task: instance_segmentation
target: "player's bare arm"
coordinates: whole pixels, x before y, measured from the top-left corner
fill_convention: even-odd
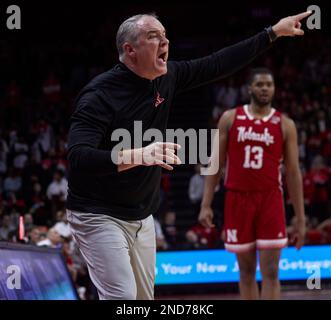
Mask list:
[[[219,159],[220,163],[219,170],[216,174],[206,176],[204,189],[204,193],[199,216],[199,222],[206,227],[211,227],[215,225],[212,223],[213,217],[213,212],[211,206],[213,200],[215,189],[219,183],[223,173],[226,159],[226,150],[227,146],[228,132],[233,122],[235,114],[235,109],[224,112],[218,123],[219,137]],[[211,161],[216,161],[217,157],[214,151],[211,156]],[[215,151],[217,148],[214,148]]]
[[[299,158],[297,137],[297,133],[294,121],[284,116],[283,115],[282,122],[283,130],[285,137],[284,155],[284,159],[286,178],[289,195],[293,206],[296,217],[296,223],[293,240],[297,249],[300,249],[304,243],[305,233],[305,224],[304,203],[303,196],[302,177],[299,165]]]

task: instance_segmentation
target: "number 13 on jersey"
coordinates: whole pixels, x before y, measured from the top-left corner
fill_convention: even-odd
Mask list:
[[[245,168],[257,169],[261,169],[263,165],[263,148],[260,146],[253,146],[247,145],[245,148],[245,158],[243,166]]]

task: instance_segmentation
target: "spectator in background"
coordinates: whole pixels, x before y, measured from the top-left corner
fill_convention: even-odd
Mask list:
[[[41,240],[41,233],[38,227],[33,227],[27,232],[28,238],[28,244],[35,245],[37,245]]]
[[[331,218],[324,220],[321,224],[317,226],[318,227],[316,228],[322,232],[324,241],[322,242],[329,244],[331,243]]]
[[[9,233],[15,231],[15,227],[11,222],[10,216],[7,214],[6,214],[2,216],[2,218],[0,230],[0,240],[8,240],[8,237]]]
[[[320,155],[316,155],[312,161],[311,170],[307,174],[307,179],[311,179],[313,186],[314,191],[312,199],[312,213],[318,220],[320,222],[329,217],[328,209],[329,193],[330,173],[330,169],[326,167],[325,159]]]
[[[57,211],[63,209],[64,207],[67,196],[67,192],[68,184],[67,180],[64,176],[64,175],[63,171],[57,169],[53,176],[53,180],[50,184],[47,189],[47,196],[51,203],[51,211],[53,219],[54,220],[55,220],[55,216]]]
[[[316,110],[317,116],[317,124],[319,132],[322,133],[322,137],[325,136],[327,129],[327,123],[326,114],[324,110],[322,110],[318,101],[314,101],[314,105]]]
[[[31,191],[31,186],[36,182],[40,184],[42,189],[46,190],[47,187],[49,182],[52,178],[52,177],[47,171],[42,168],[41,163],[37,161],[36,157],[32,154],[22,173],[23,184],[25,184],[24,189],[24,193],[27,194],[31,195],[32,189]],[[30,202],[27,198],[27,203],[31,203]]]
[[[183,249],[186,250],[193,250],[206,249],[208,248],[207,241],[205,238],[200,238],[198,235],[198,234],[191,230],[188,230],[185,235],[185,239],[186,241],[183,245]]]
[[[19,217],[23,215],[25,210],[25,205],[23,200],[19,199],[11,206],[9,206],[7,207],[9,214],[9,216],[11,220],[10,224],[16,229],[18,229],[19,225]]]
[[[63,238],[70,239],[71,237],[71,231],[68,223],[66,214],[64,210],[58,210],[56,214],[56,223],[53,227]]]
[[[29,199],[29,213],[33,214],[35,224],[39,225],[43,225],[47,224],[47,215],[45,203],[46,202],[46,198],[42,191],[42,188],[40,183],[38,182],[34,182],[32,186],[32,191],[31,196]]]
[[[321,136],[317,129],[315,122],[311,122],[308,128],[309,136],[307,140],[307,155],[308,159],[306,159],[310,162],[313,161],[314,157],[320,153],[321,152],[321,148],[322,142]]]
[[[55,197],[61,198],[59,199],[64,202],[66,200],[67,196],[67,190],[68,184],[67,180],[64,176],[64,175],[63,171],[59,170],[58,170],[54,173],[53,177],[53,181],[50,184],[47,189],[47,196],[49,200],[51,200]]]
[[[44,157],[41,163],[43,169],[49,172],[52,172],[60,170],[58,167],[58,160],[55,149],[53,148],[51,148],[44,156]]]
[[[330,166],[331,166],[331,131],[329,131],[326,136],[325,143],[325,144],[323,148],[323,155],[327,161],[327,165]]]
[[[17,243],[18,241],[18,230],[15,229],[15,230],[10,231],[8,234],[7,242],[13,243]]]
[[[60,138],[57,143],[56,145],[56,149],[57,167],[59,170],[66,171],[67,169],[68,162],[66,158],[67,149],[67,145],[66,141],[62,138]]]
[[[239,88],[235,87],[233,77],[232,77],[227,80],[227,84],[219,87],[216,100],[216,104],[223,105],[226,109],[231,108],[237,104],[238,97],[239,95],[238,89]]]
[[[5,174],[7,170],[7,156],[9,152],[9,150],[8,145],[6,141],[2,136],[0,133],[0,178],[5,175]],[[0,183],[2,182],[0,179]]]
[[[154,217],[155,232],[156,242],[156,249],[159,250],[164,250],[168,249],[168,245],[165,239],[160,222]]]
[[[58,79],[53,71],[50,71],[47,76],[46,80],[44,81],[42,91],[43,89],[43,96],[44,100],[47,105],[53,105],[59,103],[61,99],[61,85],[59,79]]]
[[[24,216],[24,229],[26,233],[28,233],[35,227],[34,224],[33,218],[32,214],[28,213],[27,212]]]
[[[21,134],[18,138],[18,140],[14,143],[12,149],[13,147],[14,158],[13,162],[14,168],[22,170],[25,166],[28,160],[28,157],[29,147],[25,140],[25,139]]]
[[[303,189],[304,199],[305,211],[308,216],[313,216],[312,207],[313,200],[315,191],[315,188],[314,183],[310,174],[307,174],[307,173],[304,166],[302,164],[301,169],[303,180]]]
[[[38,242],[37,245],[40,246],[45,246],[49,247],[58,248],[62,246],[64,240],[63,239],[57,231],[53,228],[52,228],[48,230],[47,234],[47,238]]]
[[[305,243],[309,245],[319,245],[324,243],[324,240],[322,231],[318,228],[318,220],[316,217],[312,217],[307,219],[308,223],[307,222],[307,227],[306,238]]]
[[[302,130],[300,130],[298,136],[298,143],[299,159],[302,161],[304,161],[306,157],[307,154],[306,149],[307,134],[306,131]]]
[[[176,213],[173,211],[169,211],[165,213],[163,222],[162,226],[162,230],[166,241],[168,244],[168,249],[176,249],[178,245],[178,237],[176,223]]]
[[[201,202],[202,200],[204,188],[204,178],[205,177],[200,174],[201,165],[197,164],[195,167],[195,174],[190,178],[189,185],[188,195],[191,202],[193,206],[193,211],[196,215],[199,214]]]
[[[22,180],[18,173],[18,171],[13,168],[10,168],[8,172],[8,176],[6,177],[4,181],[4,185],[3,189],[5,193],[9,194],[10,193],[16,193],[21,190],[22,184]]]
[[[35,144],[39,147],[38,151],[42,153],[41,154],[40,156],[44,156],[46,154],[53,148],[55,144],[54,139],[55,141],[54,132],[52,127],[46,120],[42,119],[41,119],[38,124],[38,135],[35,141]]]
[[[214,227],[205,227],[198,223],[189,229],[186,233],[186,241],[191,245],[193,249],[214,248],[219,244],[220,238],[220,234],[216,228]]]

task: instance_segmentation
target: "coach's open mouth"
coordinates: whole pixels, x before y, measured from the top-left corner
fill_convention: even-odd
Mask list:
[[[166,63],[167,59],[167,53],[166,51],[158,55],[158,60],[163,63]]]

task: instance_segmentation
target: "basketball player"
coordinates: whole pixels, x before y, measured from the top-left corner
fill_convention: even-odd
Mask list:
[[[297,134],[294,122],[271,106],[275,91],[274,77],[268,69],[253,69],[249,82],[249,93],[251,98],[249,104],[226,111],[222,116],[218,124],[220,141],[219,143],[220,167],[225,167],[224,182],[226,189],[224,215],[225,249],[236,254],[240,272],[240,291],[242,299],[258,299],[259,295],[256,279],[257,249],[259,254],[260,269],[262,276],[262,299],[280,299],[280,286],[278,278],[278,267],[281,250],[288,243],[285,218],[281,177],[281,166],[284,161],[286,172],[286,179],[289,193],[297,219],[294,241],[298,249],[303,245],[305,230],[305,224],[302,179],[299,164],[298,155]],[[212,226],[213,213],[211,205],[215,188],[221,177],[221,169],[217,174],[206,177],[204,193],[199,219],[204,226]]]
[[[149,129],[155,128],[165,134],[170,105],[177,94],[226,76],[246,65],[270,46],[275,39],[281,36],[290,36],[303,35],[300,20],[308,16],[311,12],[307,12],[282,19],[276,24],[267,28],[256,35],[206,57],[189,61],[168,62],[169,44],[165,29],[156,16],[149,14],[136,15],[123,22],[119,28],[116,39],[119,58],[119,63],[109,70],[96,77],[81,91],[76,100],[76,108],[71,118],[68,147],[69,172],[68,181],[67,216],[74,239],[77,243],[88,266],[90,276],[98,291],[100,299],[154,299],[155,261],[155,236],[153,215],[158,210],[160,194],[161,167],[170,170],[174,168],[168,163],[179,164],[181,160],[175,155],[176,144],[165,142],[144,143],[141,147],[129,148],[118,152],[118,158],[127,157],[133,161],[128,164],[113,160],[114,141],[110,138],[115,129],[125,129],[135,140],[143,138],[134,136],[134,121],[141,121],[144,134]],[[147,159],[140,155],[150,155]]]

